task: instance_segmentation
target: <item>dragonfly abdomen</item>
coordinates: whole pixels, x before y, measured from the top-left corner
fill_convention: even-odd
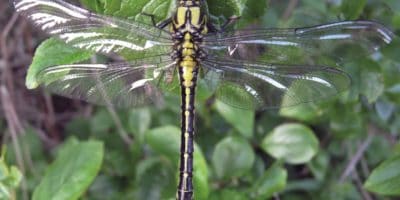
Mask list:
[[[174,48],[171,57],[177,62],[181,88],[182,115],[181,132],[181,141],[180,174],[177,197],[178,200],[190,200],[193,196],[193,187],[192,182],[193,172],[194,130],[194,118],[195,112],[194,101],[197,76],[199,69],[199,62],[206,57],[205,52],[200,48],[203,41],[203,36],[207,31],[207,18],[200,6],[200,1],[179,1],[179,6],[176,13],[172,18],[171,29],[172,36],[174,40]]]

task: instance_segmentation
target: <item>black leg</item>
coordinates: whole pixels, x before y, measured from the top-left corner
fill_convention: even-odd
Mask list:
[[[226,29],[226,27],[237,22],[238,20],[239,18],[240,20],[240,16],[233,16],[229,17],[229,19],[221,26],[220,30],[222,30],[222,31]]]
[[[213,24],[210,21],[207,25],[207,29],[208,27],[209,32],[213,33],[214,32],[224,32],[226,28],[230,25],[235,23],[239,18],[240,20],[240,16],[231,16],[223,25],[218,28]]]
[[[156,27],[157,27],[161,29],[163,29],[172,22],[172,18],[169,18],[163,21],[158,24],[156,23],[155,19],[155,15],[146,13],[140,13],[143,15],[150,17],[153,25]]]
[[[165,20],[156,25],[158,28],[163,29],[168,25],[172,23],[172,18],[169,18]]]

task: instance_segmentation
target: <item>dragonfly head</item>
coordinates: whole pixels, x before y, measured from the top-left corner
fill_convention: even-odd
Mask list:
[[[185,6],[197,5],[197,6],[205,2],[205,0],[177,0],[178,4],[178,5]]]

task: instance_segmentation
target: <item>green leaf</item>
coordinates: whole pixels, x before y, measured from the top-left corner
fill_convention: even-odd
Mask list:
[[[17,167],[13,166],[11,166],[10,169],[10,175],[8,183],[10,187],[15,188],[17,188],[19,185],[23,177],[22,173],[21,173]]]
[[[236,23],[240,23],[238,27],[240,27],[244,26],[244,28],[248,27],[248,25],[254,23],[258,23],[267,12],[268,5],[267,7],[268,2],[266,1],[252,0],[247,0],[243,11],[241,15],[240,16],[240,20]]]
[[[372,171],[371,175],[368,178],[364,185],[366,189],[372,192],[383,195],[400,195],[400,155],[398,155],[385,161]]]
[[[253,194],[251,194],[257,198],[255,199],[267,199],[271,197],[276,193],[280,192],[284,190],[286,186],[288,174],[286,170],[287,169],[282,168],[278,163],[276,163],[267,170],[262,177],[259,178],[253,187]]]
[[[136,108],[138,109],[133,109],[129,112],[128,125],[129,131],[134,134],[136,138],[134,139],[137,139],[142,143],[144,139],[144,135],[147,130],[149,129],[151,122],[151,117],[152,117],[149,109],[147,108]]]
[[[321,181],[323,181],[328,171],[329,167],[329,154],[328,154],[325,152],[321,152],[317,154],[312,161],[307,164],[308,168],[310,169],[316,180]]]
[[[104,14],[108,15],[112,15],[116,12],[120,10],[121,5],[121,1],[123,0],[107,0],[106,2],[105,0],[105,4],[104,8],[105,8]]]
[[[250,199],[243,193],[243,192],[231,189],[224,189],[217,192],[213,192],[209,199],[210,200],[246,200]]]
[[[16,199],[14,198],[13,197],[13,193],[14,195],[16,189],[19,185],[22,179],[22,173],[14,166],[10,166],[6,163],[5,158],[6,152],[6,148],[7,147],[3,146],[0,151],[1,152],[0,159],[0,198],[1,200]]]
[[[387,6],[389,6],[393,11],[397,12],[400,12],[400,1],[396,0],[386,0],[383,2],[387,4]]]
[[[154,150],[158,153],[168,157],[171,161],[175,163],[179,162],[180,139],[179,134],[180,136],[180,130],[178,127],[172,126],[162,126],[164,127],[160,127],[148,130],[145,135],[145,142],[149,144],[153,150]]]
[[[376,101],[378,97],[382,95],[384,91],[384,87],[383,78],[381,73],[363,71],[362,74],[361,93],[361,94],[365,95],[368,101],[368,103],[372,103]]]
[[[145,135],[145,140],[151,147],[155,151],[160,154],[166,156],[177,168],[178,166],[180,151],[180,129],[176,127],[172,126],[165,126],[149,130]],[[194,170],[193,174],[194,190],[195,199],[207,199],[209,194],[208,175],[208,170],[206,162],[203,153],[196,143],[195,145],[194,152]]]
[[[116,16],[135,19],[137,21],[142,21],[148,24],[152,24],[150,16],[143,15],[143,13],[150,14],[154,15],[156,22],[159,22],[164,20],[171,16],[171,14],[175,11],[176,1],[174,0],[155,0],[149,1],[127,0],[123,0],[119,11],[114,13],[115,17]]]
[[[114,121],[113,121],[111,116],[107,109],[100,109],[99,111],[94,114],[90,121],[91,132],[95,133],[99,133],[104,132],[108,130],[114,126]]]
[[[137,165],[136,172],[135,180],[136,184],[135,191],[135,199],[165,199],[165,197],[169,197],[174,196],[176,188],[174,178],[169,174],[173,174],[174,170],[172,166],[167,163],[160,158],[152,158],[144,160]]]
[[[394,16],[393,16],[392,20],[392,24],[393,28],[398,29],[400,28],[400,12],[399,12]]]
[[[253,133],[254,121],[254,114],[255,116],[254,110],[248,110],[237,108],[231,106],[221,102],[222,101],[216,101],[215,106],[217,110],[227,122],[228,122],[242,135],[247,138],[251,137]]]
[[[262,142],[261,147],[268,153],[272,156],[277,159],[281,159],[288,163],[293,164],[300,164],[309,162],[317,153],[319,144],[318,140],[311,129],[301,124],[292,123],[289,123],[278,126],[272,132],[267,135]]]
[[[239,137],[230,136],[223,139],[216,145],[215,150],[212,156],[212,163],[216,174],[218,178],[223,178],[223,179],[242,176],[248,172],[251,168],[255,160],[255,155],[249,143],[245,140]]]
[[[358,18],[362,12],[365,6],[367,1],[365,0],[345,0],[343,1],[342,2],[341,9],[346,19],[350,20],[354,20]]]
[[[80,0],[81,4],[88,8],[88,9],[97,13],[103,13],[104,11],[104,4],[102,0]]]
[[[299,105],[280,108],[279,113],[282,117],[285,117],[299,120],[307,122],[311,122],[320,117],[325,113],[323,111],[317,104],[313,103],[305,103]]]
[[[233,16],[242,16],[244,11],[246,7],[246,4],[248,0],[233,0],[217,1],[209,0],[207,1],[210,14],[220,19],[220,24],[221,24],[225,23],[227,19]]]
[[[335,182],[329,186],[324,188],[325,190],[321,192],[322,194],[317,199],[342,200],[348,199],[350,200],[363,199],[360,193],[357,189],[355,184],[350,182]]]
[[[346,104],[334,107],[330,112],[330,129],[334,134],[336,136],[340,138],[346,138],[346,139],[357,136],[365,132],[365,127],[363,117],[361,113],[361,109],[359,104],[353,104],[348,103]]]
[[[74,200],[79,198],[84,193],[99,171],[102,163],[104,149],[102,143],[97,141],[79,142],[72,141],[68,143],[60,150],[56,159],[50,166],[41,182],[34,191],[32,199],[35,200],[51,200],[55,199],[60,200]]]
[[[80,62],[89,59],[92,55],[92,53],[74,48],[60,41],[53,38],[51,38],[41,43],[41,44],[36,50],[32,63],[29,68],[28,71],[25,84],[30,89],[34,89],[47,80],[38,80],[38,73],[43,70],[47,67],[58,65],[66,64],[70,64]],[[61,77],[64,74],[60,74]]]
[[[384,100],[380,100],[375,103],[375,108],[378,115],[381,120],[385,121],[389,120],[389,119],[395,111],[396,108],[395,104],[392,103],[388,101]]]
[[[389,44],[384,46],[381,51],[382,51],[383,55],[388,58],[394,61],[399,62],[400,62],[400,56],[398,56],[398,50],[400,46],[400,41],[399,37],[395,37],[395,39]]]

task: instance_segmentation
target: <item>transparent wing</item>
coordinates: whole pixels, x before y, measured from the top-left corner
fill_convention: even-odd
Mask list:
[[[13,0],[16,10],[31,20],[36,25],[46,32],[59,38],[72,46],[84,49],[95,51],[101,53],[108,53],[112,52],[117,53],[124,51],[154,51],[158,54],[169,52],[169,47],[171,40],[169,33],[152,26],[136,22],[98,15],[60,0]]]
[[[235,107],[247,109],[255,109],[277,107],[285,107],[308,102],[316,101],[328,98],[333,96],[348,88],[350,84],[350,79],[347,74],[335,68],[320,66],[288,65],[278,65],[232,60],[228,60],[209,59],[201,63],[206,73],[203,77],[210,88],[214,91],[217,98],[226,103]]]
[[[157,60],[153,58],[149,59],[145,59],[122,63],[102,64],[76,64],[55,66],[46,68],[38,73],[38,79],[40,84],[54,93],[64,96],[79,99],[93,103],[105,105],[114,105],[118,107],[131,107],[152,104],[160,105],[163,100],[161,91],[169,86],[166,82],[166,73],[174,67],[174,63],[167,57],[161,57]]]
[[[204,47],[209,50],[209,54],[232,59],[266,61],[270,63],[321,65],[332,65],[370,54],[376,51],[382,46],[391,42],[394,35],[389,29],[382,25],[375,22],[367,21],[345,21],[336,23],[328,24],[305,28],[283,29],[243,30],[232,32],[210,34],[204,38]]]

